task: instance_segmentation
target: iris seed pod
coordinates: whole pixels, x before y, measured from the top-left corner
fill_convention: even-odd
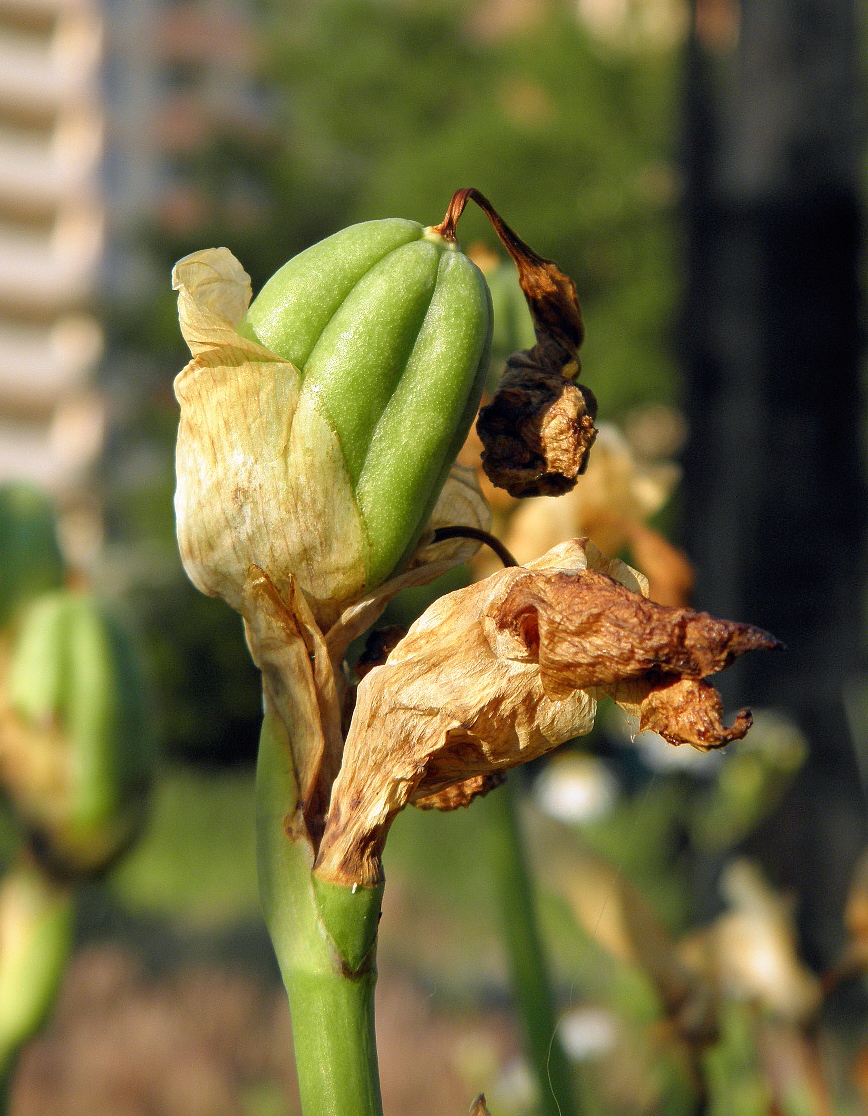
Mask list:
[[[65,592],[40,597],[25,613],[11,653],[0,720],[0,770],[16,809],[33,836],[35,847],[57,866],[70,874],[94,872],[107,865],[135,834],[142,818],[153,762],[151,738],[145,727],[142,682],[128,642],[120,629],[93,597]]]
[[[226,249],[199,252],[179,262],[174,272],[182,327],[195,358],[175,381],[182,412],[178,444],[176,510],[182,558],[195,585],[243,610],[243,584],[250,564],[264,568],[282,593],[289,577],[298,578],[321,625],[333,621],[339,609],[384,581],[407,561],[425,528],[478,407],[490,353],[491,300],[483,275],[449,237],[411,221],[392,219],[356,224],[300,253],[275,274],[247,311],[250,281]]]

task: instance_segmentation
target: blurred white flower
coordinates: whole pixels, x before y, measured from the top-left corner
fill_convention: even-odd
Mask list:
[[[539,807],[552,818],[568,824],[580,824],[589,822],[603,816],[611,810],[618,797],[618,782],[602,762],[591,756],[573,754],[556,758],[537,779],[534,786],[534,794]]]
[[[563,1047],[570,1058],[575,1061],[584,1061],[602,1057],[610,1052],[616,1046],[618,1035],[617,1022],[613,1014],[604,1008],[589,1006],[582,1006],[571,1009],[563,1015],[559,1023],[559,1034]]]

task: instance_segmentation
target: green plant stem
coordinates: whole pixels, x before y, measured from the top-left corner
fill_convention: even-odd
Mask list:
[[[379,915],[379,891],[331,887],[325,901],[313,883],[313,846],[296,822],[297,793],[287,735],[279,718],[267,707],[261,736],[256,778],[258,863],[261,901],[289,999],[303,1116],[382,1116],[374,1027],[375,948],[376,922]],[[355,969],[336,945],[334,939],[371,942]]]
[[[533,893],[517,810],[516,774],[511,771],[504,786],[487,796],[488,814],[492,837],[493,878],[500,900],[503,928],[513,986],[522,1027],[527,1056],[538,1082],[541,1112],[546,1116],[578,1116],[573,1074],[557,1034],[557,1019],[545,955],[536,919]]]
[[[18,1059],[16,1054],[6,1056],[0,1065],[0,1116],[8,1116],[11,1112],[11,1102],[12,1088]]]

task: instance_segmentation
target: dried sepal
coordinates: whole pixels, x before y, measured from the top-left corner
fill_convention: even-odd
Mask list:
[[[200,251],[179,262],[173,272],[173,287],[178,290],[181,329],[194,357],[174,381],[181,409],[176,456],[177,481],[175,507],[180,553],[188,576],[203,593],[222,597],[240,612],[248,570],[253,564],[265,570],[281,597],[286,598],[291,580],[300,584],[322,628],[328,628],[347,604],[361,596],[365,587],[365,533],[336,432],[309,397],[300,399],[300,374],[293,365],[235,331],[250,299],[250,279],[227,249]],[[310,483],[314,472],[328,483]]]
[[[730,624],[684,609],[668,609],[645,600],[637,574],[621,563],[605,558],[584,539],[561,545],[530,566],[504,569],[482,582],[439,599],[417,621],[381,667],[373,669],[359,685],[355,712],[345,746],[343,766],[334,787],[317,866],[324,879],[369,885],[380,877],[379,857],[391,820],[407,803],[431,798],[467,781],[505,771],[591,729],[600,695],[638,706],[652,694],[653,713],[666,713],[657,693],[686,676],[703,700],[702,675],[721,669],[745,650],[776,645],[770,636],[744,625]],[[688,694],[687,710],[678,705],[675,723],[660,719],[670,738],[706,747],[721,745],[748,728],[744,718],[714,739],[714,726],[682,732],[691,703]]]
[[[301,588],[290,578],[284,597],[280,595],[266,573],[257,567],[250,567],[244,591],[245,632],[253,660],[262,673],[264,691],[287,730],[301,810],[311,839],[316,843],[321,834],[331,786],[340,766],[343,743],[341,722],[342,676],[334,672],[328,649]]]
[[[492,483],[515,496],[556,495],[570,490],[586,466],[595,435],[596,402],[591,391],[575,382],[580,369],[579,349],[585,335],[581,311],[574,283],[555,263],[538,255],[504,222],[484,196],[475,189],[463,189],[454,195],[443,223],[436,228],[443,236],[454,238],[454,227],[468,200],[473,200],[488,216],[502,244],[513,259],[533,320],[537,344],[512,356],[493,400],[481,410],[476,427],[483,444],[482,466]]]

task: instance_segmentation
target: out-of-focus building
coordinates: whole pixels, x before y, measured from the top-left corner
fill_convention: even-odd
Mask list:
[[[103,351],[103,331],[90,309],[100,272],[105,242],[105,207],[100,183],[105,127],[100,77],[104,38],[103,17],[94,0],[0,0],[0,478],[21,477],[36,481],[63,497],[71,496],[101,444],[103,419],[100,401],[92,386],[92,373]]]
[[[110,301],[139,297],[149,284],[147,253],[141,248],[141,230],[156,226],[183,236],[209,220],[209,199],[190,167],[216,136],[262,132],[263,122],[256,99],[257,42],[245,4],[189,0],[0,0],[0,481],[24,477],[52,491],[65,511],[70,558],[84,562],[99,544],[99,512],[88,487],[89,473],[103,446],[106,404],[95,382],[106,344],[99,307]]]

